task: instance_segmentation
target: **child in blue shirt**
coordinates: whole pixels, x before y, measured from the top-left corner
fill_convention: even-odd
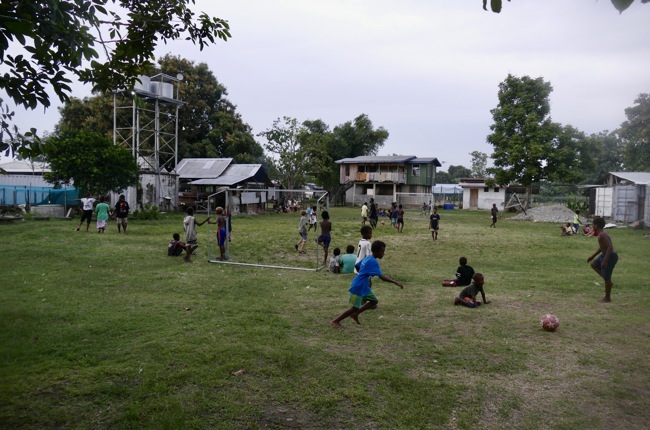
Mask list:
[[[403,284],[383,274],[381,271],[378,260],[384,257],[386,246],[384,242],[378,240],[372,243],[371,251],[372,255],[367,257],[358,264],[359,268],[357,276],[352,280],[350,290],[349,303],[351,307],[329,323],[331,326],[337,328],[342,328],[341,321],[348,317],[352,318],[357,324],[360,324],[358,317],[364,310],[376,308],[378,300],[371,289],[370,284],[370,277],[377,276],[384,281],[393,283],[403,289]]]

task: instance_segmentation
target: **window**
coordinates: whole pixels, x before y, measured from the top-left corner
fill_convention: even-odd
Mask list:
[[[414,166],[413,165],[412,174],[414,177],[418,177],[420,172],[420,167],[418,164],[418,166]]]
[[[489,187],[485,187],[484,190],[484,192],[487,192],[485,193],[489,192]]]
[[[497,187],[496,187],[493,189],[495,190],[493,191],[498,193],[499,192],[499,188]]]

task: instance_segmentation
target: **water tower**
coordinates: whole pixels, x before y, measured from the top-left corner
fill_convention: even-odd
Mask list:
[[[175,77],[163,74],[158,74],[151,77],[141,75],[132,90],[119,90],[114,92],[114,129],[113,136],[114,144],[122,146],[130,150],[137,162],[140,169],[140,184],[136,187],[129,187],[125,193],[130,206],[134,209],[146,204],[160,207],[162,211],[177,208],[178,198],[178,176],[175,170],[178,162],[178,110],[183,103],[178,98],[178,84],[183,78],[181,74]],[[111,201],[117,200],[111,195]]]

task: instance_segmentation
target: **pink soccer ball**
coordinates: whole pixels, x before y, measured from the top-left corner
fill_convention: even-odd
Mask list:
[[[540,320],[542,328],[546,331],[550,331],[550,332],[554,331],[559,327],[560,323],[559,318],[556,316],[552,314],[546,314],[542,316]]]

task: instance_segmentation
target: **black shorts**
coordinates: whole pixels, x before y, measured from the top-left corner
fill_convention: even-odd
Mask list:
[[[86,220],[88,225],[89,224],[90,224],[92,218],[93,212],[93,210],[84,210],[82,214],[82,215],[80,223],[83,223],[84,220]]]

